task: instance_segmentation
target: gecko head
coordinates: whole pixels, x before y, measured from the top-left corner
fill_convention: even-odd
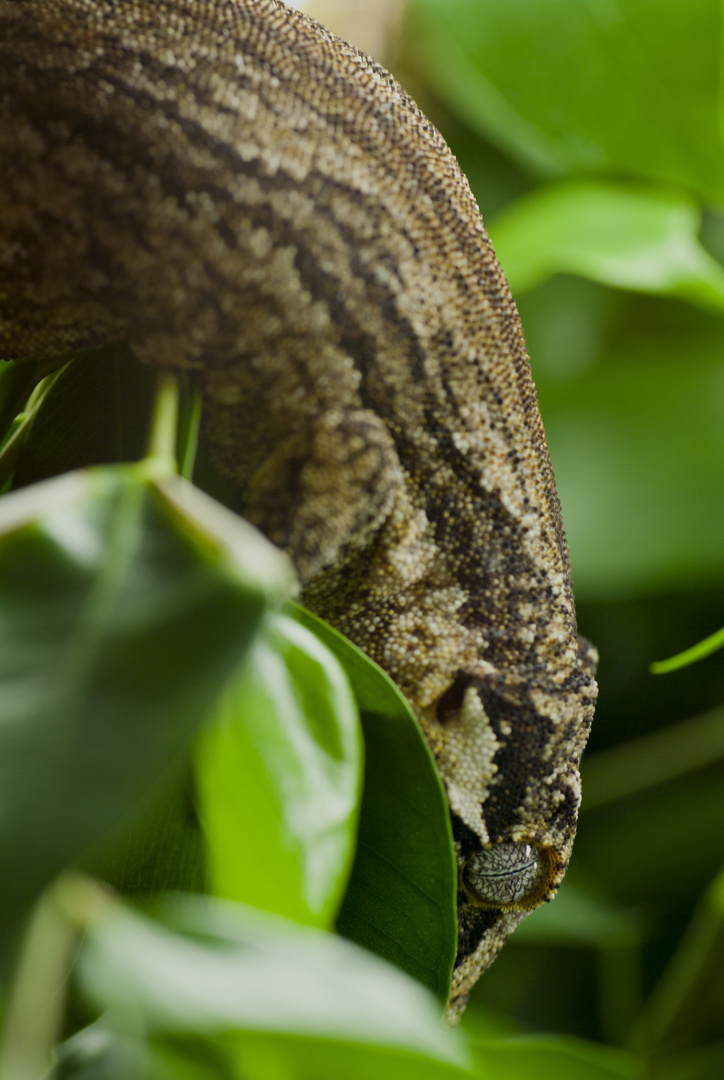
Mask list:
[[[462,1012],[467,994],[481,972],[491,964],[514,928],[537,906],[554,897],[567,868],[575,834],[580,796],[579,762],[592,717],[595,689],[590,666],[580,665],[558,680],[547,679],[544,672],[526,672],[524,676],[492,670],[460,671],[434,708],[438,761],[450,804],[458,869],[458,951],[448,1017],[453,1019]]]
[[[479,976],[495,959],[511,933],[528,914],[546,900],[553,898],[566,867],[568,853],[557,847],[523,841],[506,841],[482,845],[479,837],[453,813],[452,819],[458,865],[457,915],[458,919],[458,943],[447,1020],[454,1022],[461,1016],[470,991]]]

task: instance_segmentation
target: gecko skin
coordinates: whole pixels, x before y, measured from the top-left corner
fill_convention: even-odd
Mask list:
[[[55,356],[126,339],[140,358],[159,367],[197,369],[203,385],[206,435],[219,466],[244,490],[250,519],[292,556],[304,586],[304,601],[380,662],[410,700],[437,760],[449,799],[459,867],[459,946],[448,1016],[458,1018],[473,983],[528,911],[554,895],[569,861],[580,798],[578,766],[595,706],[594,650],[578,636],[559,504],[519,319],[469,186],[439,133],[386,71],[309,19],[273,0],[0,0],[0,355],[12,358]]]

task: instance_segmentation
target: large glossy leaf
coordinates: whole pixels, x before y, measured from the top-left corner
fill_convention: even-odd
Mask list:
[[[615,5],[589,0],[414,0],[409,35],[432,81],[457,111],[493,140],[544,174],[605,171],[651,178],[695,190],[708,200],[724,201],[724,157],[719,114],[722,27],[719,0],[658,0],[619,0]]]
[[[212,893],[317,926],[329,926],[336,914],[354,850],[362,766],[358,713],[346,676],[333,655],[309,631],[288,617],[275,617],[254,645],[247,665],[227,691],[214,724],[201,734],[195,755],[199,815],[209,845],[209,881]]]
[[[414,716],[394,684],[373,662],[339,634],[307,612],[297,609],[297,617],[318,633],[341,662],[352,684],[360,709],[366,749],[366,770],[357,851],[348,888],[337,923],[341,933],[396,964],[445,1000],[448,996],[457,935],[455,899],[457,881],[447,803],[434,762]]]
[[[214,704],[252,639],[268,600],[283,595],[292,580],[286,562],[256,532],[182,481],[155,478],[144,465],[77,472],[12,494],[0,502],[0,865],[0,923],[7,929],[39,889],[61,869],[126,820],[170,778],[196,727]]]
[[[704,250],[698,239],[702,212],[683,196],[664,190],[588,181],[568,181],[544,187],[513,205],[490,226],[490,235],[514,295],[540,283],[555,273],[578,274],[609,285],[640,291],[676,296],[724,313],[724,268]]]
[[[165,906],[164,926],[113,902],[88,925],[78,967],[82,989],[99,1010],[111,1009],[117,1019],[125,1017],[153,1032],[216,1035],[234,1032],[263,1033],[394,1048],[404,1063],[406,1054],[455,1067],[465,1063],[461,1043],[440,1027],[438,1003],[423,988],[390,965],[338,937],[211,897],[186,897]]]

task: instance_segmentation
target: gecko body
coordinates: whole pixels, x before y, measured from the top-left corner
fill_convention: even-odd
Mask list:
[[[203,385],[205,434],[219,467],[244,490],[248,517],[292,556],[303,584],[305,601],[381,664],[409,698],[434,753],[449,797],[459,867],[459,945],[449,1015],[457,1018],[475,980],[527,912],[556,893],[569,859],[580,798],[578,766],[595,700],[594,652],[577,634],[567,552],[556,490],[517,311],[465,179],[440,135],[388,72],[304,16],[270,0],[0,0],[0,353],[7,358],[54,356],[126,339],[140,358],[159,367],[197,370]]]

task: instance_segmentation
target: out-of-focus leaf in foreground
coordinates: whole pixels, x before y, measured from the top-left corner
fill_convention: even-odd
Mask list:
[[[693,190],[710,202],[724,202],[724,151],[718,114],[721,71],[721,12],[718,0],[697,0],[696,4],[667,0],[652,7],[650,0],[620,0],[615,6],[592,0],[485,0],[412,0],[408,37],[433,85],[460,116],[525,163],[545,174],[602,171],[638,176]]]
[[[329,1075],[324,1058],[337,1053],[338,1076],[364,1077],[360,1067],[374,1067],[373,1076],[409,1075],[404,1066],[421,1065],[414,1076],[451,1077],[464,1075],[465,1053],[462,1043],[440,1027],[439,1004],[427,991],[393,967],[343,939],[241,906],[204,897],[185,897],[166,904],[160,912],[166,926],[112,902],[88,927],[78,962],[79,979],[85,995],[99,1011],[109,1010],[116,1023],[162,1036],[220,1036],[239,1066],[237,1075],[311,1077]],[[269,1066],[276,1060],[276,1074]]]
[[[247,665],[226,692],[216,722],[200,734],[196,757],[199,816],[209,844],[210,889],[218,896],[242,901],[311,925],[329,926],[335,917],[348,874],[355,841],[362,761],[358,713],[346,676],[334,656],[309,631],[288,617],[277,616],[257,639]]]
[[[475,1045],[476,1075],[482,1078],[493,1077],[497,1080],[637,1080],[641,1075],[642,1062],[633,1055],[626,1052],[577,1039],[552,1036],[526,1036],[503,1040],[482,1040]]]
[[[201,720],[208,714],[250,643],[269,599],[279,600],[292,586],[289,565],[254,530],[179,479],[155,476],[144,464],[72,473],[9,495],[0,502],[0,860],[0,924],[7,928],[24,913],[33,896],[65,865],[82,857],[92,845],[128,820],[169,778]]]
[[[341,662],[349,678],[360,709],[366,749],[365,779],[356,856],[337,926],[342,934],[384,957],[420,981],[441,998],[447,1000],[456,945],[457,930],[455,901],[457,881],[447,802],[432,756],[413,713],[389,677],[358,649],[331,628],[304,610],[296,609],[297,617],[320,637]]]
[[[701,211],[683,196],[666,191],[590,181],[569,181],[545,187],[516,203],[491,225],[490,235],[514,294],[525,291],[556,273],[576,274],[607,284],[631,290],[673,295],[714,310],[724,311],[724,269],[702,246],[697,238],[701,223]]]

